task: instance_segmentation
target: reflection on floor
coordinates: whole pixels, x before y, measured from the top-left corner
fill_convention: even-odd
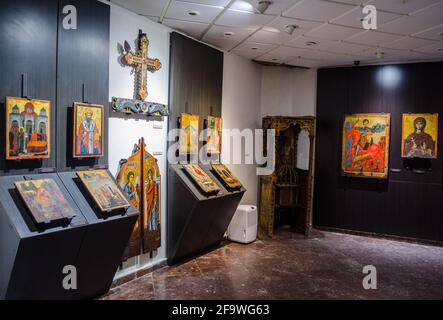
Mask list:
[[[163,268],[113,289],[102,299],[299,299],[443,299],[443,248],[418,245],[407,243],[325,232],[316,232],[316,237],[307,239],[300,235],[281,231],[273,240],[259,241],[248,246],[232,243],[228,244],[210,253],[177,266]],[[365,265],[375,265],[378,273],[378,290],[365,291],[362,285],[363,275],[362,270]]]

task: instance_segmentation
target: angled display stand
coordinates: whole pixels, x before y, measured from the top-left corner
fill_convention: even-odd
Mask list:
[[[59,177],[74,199],[78,207],[88,223],[88,227],[83,239],[76,264],[78,280],[78,290],[69,291],[69,299],[77,299],[92,298],[107,293],[111,286],[116,272],[120,263],[124,250],[139,214],[138,210],[132,206],[127,209],[120,209],[110,212],[102,212],[97,206],[87,190],[77,176],[75,172],[59,173]]]
[[[57,173],[22,176],[0,177],[0,231],[1,237],[0,250],[2,257],[0,268],[0,299],[55,299],[59,300],[92,298],[105,293],[109,290],[121,259],[122,254],[138,215],[138,211],[133,207],[110,213],[101,213],[90,200],[88,192],[83,191],[75,172]],[[31,217],[14,184],[18,180],[54,179],[77,216],[70,222],[38,226]],[[63,280],[67,275],[62,273],[65,266],[75,266],[77,273],[77,290],[66,290],[63,286]]]
[[[201,166],[204,170],[219,186],[221,190],[217,195],[205,196],[184,171],[182,165],[171,165],[169,170],[171,186],[175,194],[174,202],[169,201],[167,229],[168,239],[167,251],[168,263],[170,265],[199,254],[219,244],[220,244],[232,218],[246,190],[243,188],[237,191],[231,192],[227,191],[214,175],[210,172],[210,166]]]
[[[63,267],[71,265],[75,265],[83,239],[87,230],[87,221],[63,184],[56,173],[35,175],[0,177],[0,250],[1,254],[0,273],[0,299],[67,299],[68,291],[63,288]],[[18,181],[44,179],[48,178],[54,180],[73,209],[76,215],[70,224],[50,225],[45,228],[35,224],[15,187],[14,182]]]

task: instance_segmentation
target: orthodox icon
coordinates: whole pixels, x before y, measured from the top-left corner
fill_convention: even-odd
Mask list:
[[[199,127],[199,115],[181,114],[181,126],[179,148],[179,154],[198,154]]]
[[[161,184],[161,177],[159,168],[156,159],[146,151],[146,146],[143,138],[134,147],[131,157],[126,160],[121,160],[117,181],[122,190],[140,212],[140,217],[135,226],[128,245],[124,255],[124,260],[134,256],[139,255],[142,247],[144,253],[151,252],[157,249],[161,246]]]
[[[203,192],[208,194],[213,193],[218,193],[220,190],[219,186],[214,182],[210,176],[208,176],[200,166],[196,164],[187,164],[189,165],[184,165],[183,167],[185,171],[198,186]]]
[[[93,198],[96,203],[102,211],[110,211],[123,208],[128,208],[130,204],[118,187],[114,180],[106,170],[92,170],[90,171],[79,171],[77,174]]]
[[[74,133],[73,154],[74,158],[83,158],[100,157],[104,156],[104,111],[103,107],[104,106],[80,103],[74,103]]]
[[[402,137],[402,158],[416,158],[437,159],[438,128],[438,114],[403,114]]]
[[[238,189],[242,187],[242,183],[239,180],[239,179],[235,177],[232,173],[225,165],[221,164],[214,164],[213,163],[212,168],[214,172],[229,189]]]
[[[357,114],[346,116],[344,121],[343,134],[342,163],[342,170],[345,175],[350,175],[358,177],[388,178],[389,154],[390,132],[390,114]]]
[[[75,215],[75,211],[68,202],[59,187],[53,179],[44,179],[40,180],[18,181],[14,183],[19,193],[37,224],[44,223],[51,223],[51,222],[63,219],[72,219]]]
[[[207,126],[206,133],[207,131],[206,142],[207,153],[212,154],[220,154],[222,145],[222,118],[209,116],[207,120]]]
[[[18,98],[6,97],[6,160],[43,159],[50,157],[50,126],[51,104],[49,101],[39,100],[30,100],[22,98]]]

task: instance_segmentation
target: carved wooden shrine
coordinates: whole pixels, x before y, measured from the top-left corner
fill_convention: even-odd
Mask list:
[[[266,129],[275,129],[275,170],[271,175],[259,176],[259,237],[272,237],[274,233],[274,228],[276,224],[289,224],[307,236],[310,232],[312,225],[312,199],[314,147],[316,117],[309,116],[301,117],[291,117],[276,116],[263,118],[263,128],[265,136],[265,151],[266,149]],[[297,168],[297,148],[299,140],[299,136],[302,131],[306,131],[309,136],[309,170],[304,170]]]

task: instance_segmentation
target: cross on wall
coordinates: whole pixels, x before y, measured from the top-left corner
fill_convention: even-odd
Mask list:
[[[135,53],[129,50],[124,55],[124,59],[126,63],[134,68],[136,75],[136,83],[137,99],[144,100],[148,97],[147,84],[147,71],[155,72],[161,69],[162,65],[159,59],[152,59],[148,57],[148,53],[149,41],[146,34],[140,30],[139,33],[138,44],[138,48]]]

